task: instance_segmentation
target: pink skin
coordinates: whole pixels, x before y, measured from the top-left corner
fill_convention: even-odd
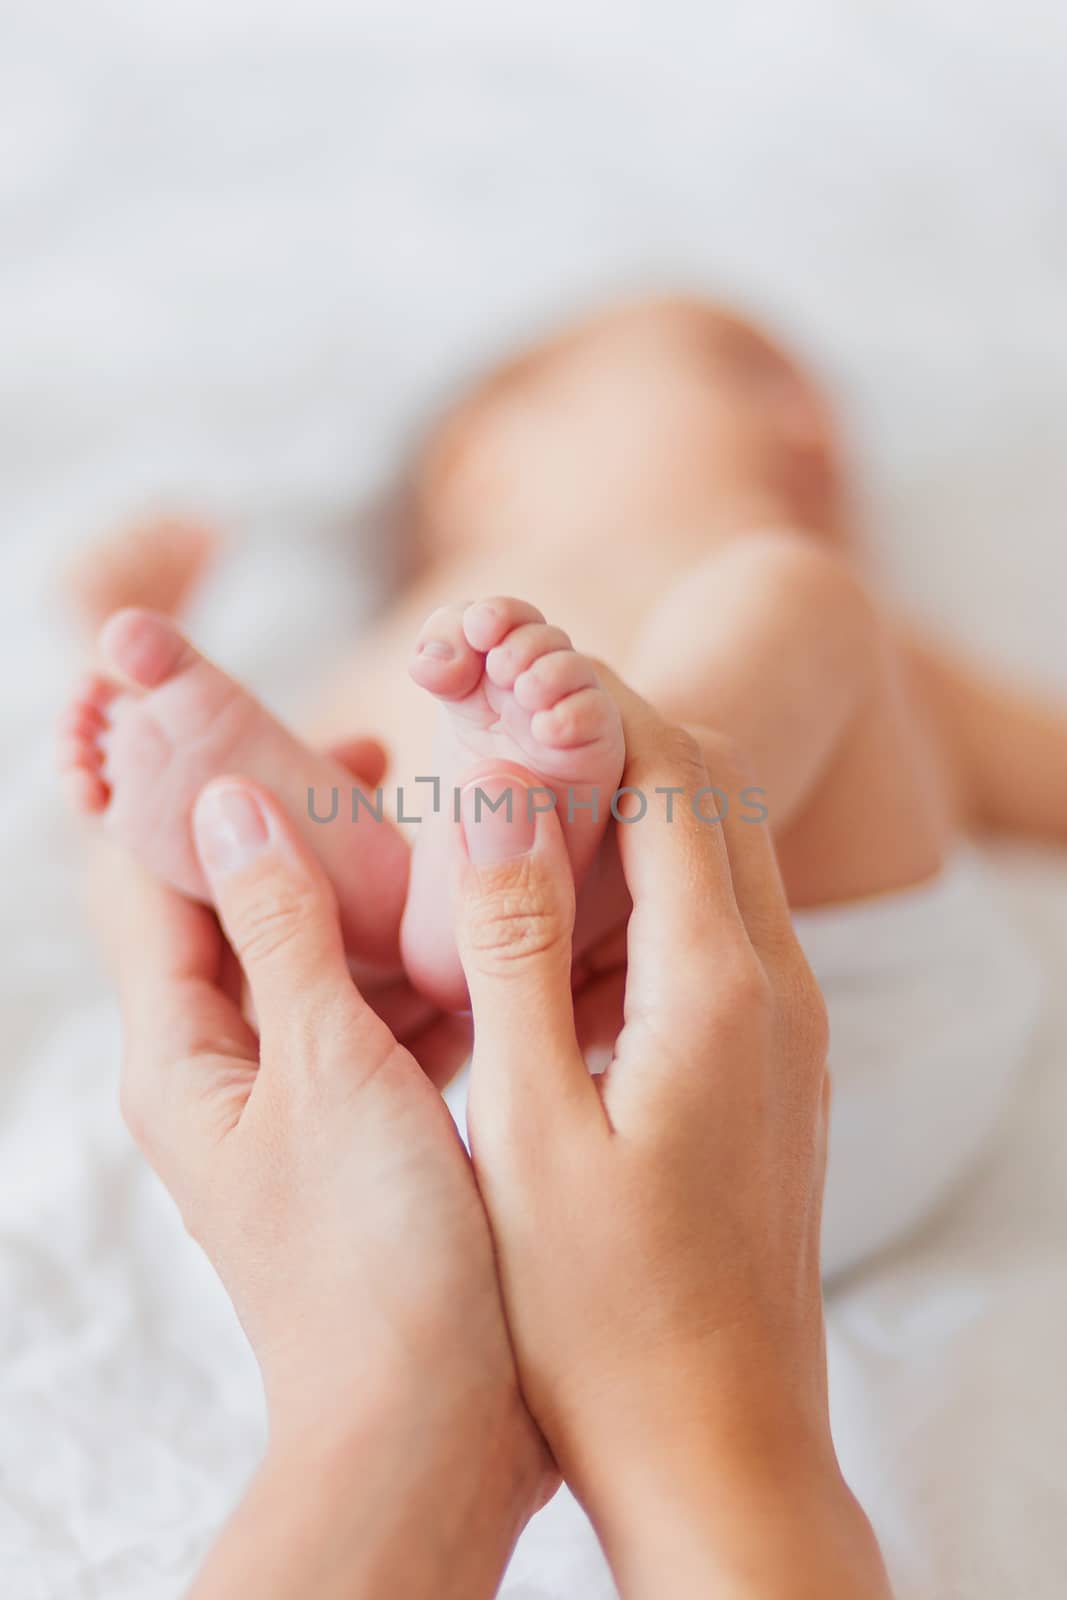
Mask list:
[[[273,791],[323,863],[337,891],[350,956],[385,967],[397,961],[399,934],[409,975],[433,1001],[451,1010],[466,1006],[466,988],[452,938],[451,897],[451,789],[478,773],[525,769],[556,796],[577,881],[586,875],[603,837],[625,756],[619,711],[598,682],[594,666],[531,606],[517,600],[497,599],[434,612],[420,632],[411,667],[413,679],[442,703],[435,753],[425,766],[441,780],[442,811],[418,829],[403,929],[400,918],[408,885],[409,852],[402,831],[362,810],[358,826],[346,819],[352,772],[297,740],[242,688],[197,652],[167,617],[134,608],[118,612],[104,625],[97,648],[104,671],[83,680],[60,723],[59,765],[73,809],[95,817],[150,870],[196,900],[209,895],[191,838],[191,808],[205,783],[230,773],[248,776]],[[317,813],[327,815],[334,786],[342,796],[336,824],[315,823],[308,815],[307,790],[315,789]],[[579,806],[596,789],[600,817]],[[568,792],[576,808],[573,822],[567,822]]]
[[[168,618],[148,611],[129,609],[114,613],[101,632],[98,651],[105,672],[84,680],[61,721],[59,760],[68,796],[75,811],[99,816],[114,836],[154,873],[195,899],[207,899],[208,892],[193,844],[190,819],[195,799],[207,781],[230,773],[250,777],[273,791],[325,866],[337,890],[349,954],[376,965],[395,965],[409,858],[408,847],[399,830],[364,813],[357,828],[347,819],[353,776],[341,763],[303,745],[237,684],[194,649]],[[333,787],[340,791],[337,823],[317,824],[309,816],[308,789],[315,790],[317,813],[327,815]]]
[[[428,806],[416,839],[400,944],[406,967],[415,984],[444,1008],[455,1009],[467,1005],[466,987],[452,937],[451,899],[453,790],[472,779],[523,768],[555,796],[577,883],[586,877],[610,820],[610,801],[622,774],[625,754],[621,720],[612,698],[601,688],[592,662],[574,650],[568,637],[528,603],[508,598],[495,598],[462,607],[443,607],[430,615],[417,638],[410,669],[414,681],[440,701],[442,713],[429,772],[441,780],[441,810],[434,816]],[[598,796],[598,817],[581,804]],[[516,787],[512,804],[521,810],[525,803]],[[573,820],[568,820],[568,793],[573,803]]]
[[[59,722],[57,756],[65,791],[72,809],[85,815],[104,811],[110,798],[110,788],[103,775],[105,755],[103,741],[108,727],[107,708],[117,691],[105,680],[96,676],[87,676],[80,684]]]
[[[94,635],[107,617],[121,607],[140,606],[175,616],[211,564],[221,541],[216,531],[195,519],[163,517],[122,529],[107,538],[96,540],[70,563],[60,580],[63,597],[82,627]]]

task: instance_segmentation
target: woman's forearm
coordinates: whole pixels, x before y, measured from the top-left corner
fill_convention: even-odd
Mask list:
[[[427,1450],[425,1438],[404,1438],[398,1429],[384,1437],[328,1449],[271,1447],[244,1497],[214,1546],[191,1592],[189,1600],[233,1600],[236,1595],[263,1600],[377,1600],[388,1594],[417,1600],[488,1600],[495,1594],[515,1541],[537,1504],[535,1483],[515,1477],[515,1452],[502,1436],[499,1452],[484,1440],[453,1439],[440,1450]]]

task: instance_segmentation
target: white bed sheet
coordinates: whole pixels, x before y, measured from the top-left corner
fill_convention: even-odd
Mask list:
[[[1038,2],[782,0],[751,8],[691,0],[493,5],[487,0],[304,0],[300,7],[47,0],[0,7],[0,760],[0,1005],[0,1589],[15,1600],[160,1600],[178,1593],[254,1459],[262,1436],[256,1376],[221,1292],[123,1132],[115,1106],[117,1020],[78,919],[71,869],[77,856],[50,778],[50,727],[72,660],[44,599],[58,557],[93,530],[176,495],[225,518],[240,547],[201,610],[200,633],[283,708],[380,597],[373,503],[413,428],[467,370],[511,338],[610,291],[679,283],[742,296],[804,341],[844,398],[884,577],[918,610],[1066,691],[1063,402],[1067,396],[1067,136],[1062,107],[1067,25]],[[829,1317],[835,1426],[846,1468],[877,1523],[903,1600],[1054,1600],[1067,1574],[1065,1494],[1067,1007],[1056,997],[1023,1088],[984,1167],[922,1235],[836,1290]],[[613,1591],[575,1504],[561,1495],[524,1537],[503,1591],[512,1600],[598,1599]],[[1062,862],[1012,858],[1004,878],[1060,995],[1067,958],[1067,870]]]

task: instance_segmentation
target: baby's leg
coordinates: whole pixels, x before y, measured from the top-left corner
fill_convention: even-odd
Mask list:
[[[353,814],[354,780],[339,763],[308,748],[278,723],[247,692],[199,654],[167,618],[148,611],[128,610],[115,614],[104,627],[98,646],[103,672],[87,680],[68,709],[61,730],[61,760],[71,801],[78,811],[100,815],[111,833],[151,870],[194,898],[208,898],[193,842],[189,817],[196,797],[208,780],[231,773],[253,778],[275,793],[329,872],[338,896],[349,953],[374,964],[395,964],[410,852],[396,827],[363,805]]]
[[[68,564],[60,579],[62,595],[85,635],[94,638],[107,617],[121,608],[136,606],[173,616],[179,612],[209,567],[221,543],[218,533],[205,523],[179,518],[159,518],[117,531],[93,542]]]
[[[765,794],[790,903],[799,908],[865,897],[913,885],[935,874],[952,838],[945,770],[914,699],[892,634],[857,578],[834,554],[805,537],[769,532],[730,544],[685,575],[649,619],[630,666],[629,677],[663,712],[688,724],[703,724],[730,737],[750,761]]]
[[[963,824],[978,831],[1008,833],[1051,844],[1067,845],[1067,707],[1056,701],[981,671],[969,662],[915,635],[907,635],[902,643],[912,680],[949,759],[956,810]]]

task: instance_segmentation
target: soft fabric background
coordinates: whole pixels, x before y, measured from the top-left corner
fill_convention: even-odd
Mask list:
[[[798,339],[838,393],[865,491],[873,551],[887,582],[917,610],[982,649],[1067,691],[1064,633],[1067,353],[1067,22],[1041,0],[774,0],[745,8],[711,0],[520,0],[309,0],[281,9],[222,0],[0,0],[0,681],[3,1069],[0,1079],[0,1571],[12,1600],[163,1600],[178,1593],[256,1456],[261,1433],[256,1377],[221,1292],[120,1127],[115,1102],[118,1025],[78,917],[72,834],[59,814],[50,767],[50,727],[74,658],[46,597],[60,555],[115,519],[176,502],[220,516],[236,548],[197,618],[200,638],[286,709],[337,641],[382,602],[380,496],[411,434],[466,374],[517,337],[611,293],[675,284],[740,297]],[[904,1600],[1054,1600],[1067,1570],[1065,1495],[1067,1012],[1055,996],[1038,1051],[990,1159],[922,1235],[836,1291],[831,1312],[832,1393],[839,1444],[853,1483],[873,1512]],[[599,1600],[613,1591],[574,1502],[560,1497],[524,1538],[503,1591],[508,1600]],[[1061,992],[1067,960],[1067,872],[1062,861],[1014,858],[1002,868],[1017,914]]]

